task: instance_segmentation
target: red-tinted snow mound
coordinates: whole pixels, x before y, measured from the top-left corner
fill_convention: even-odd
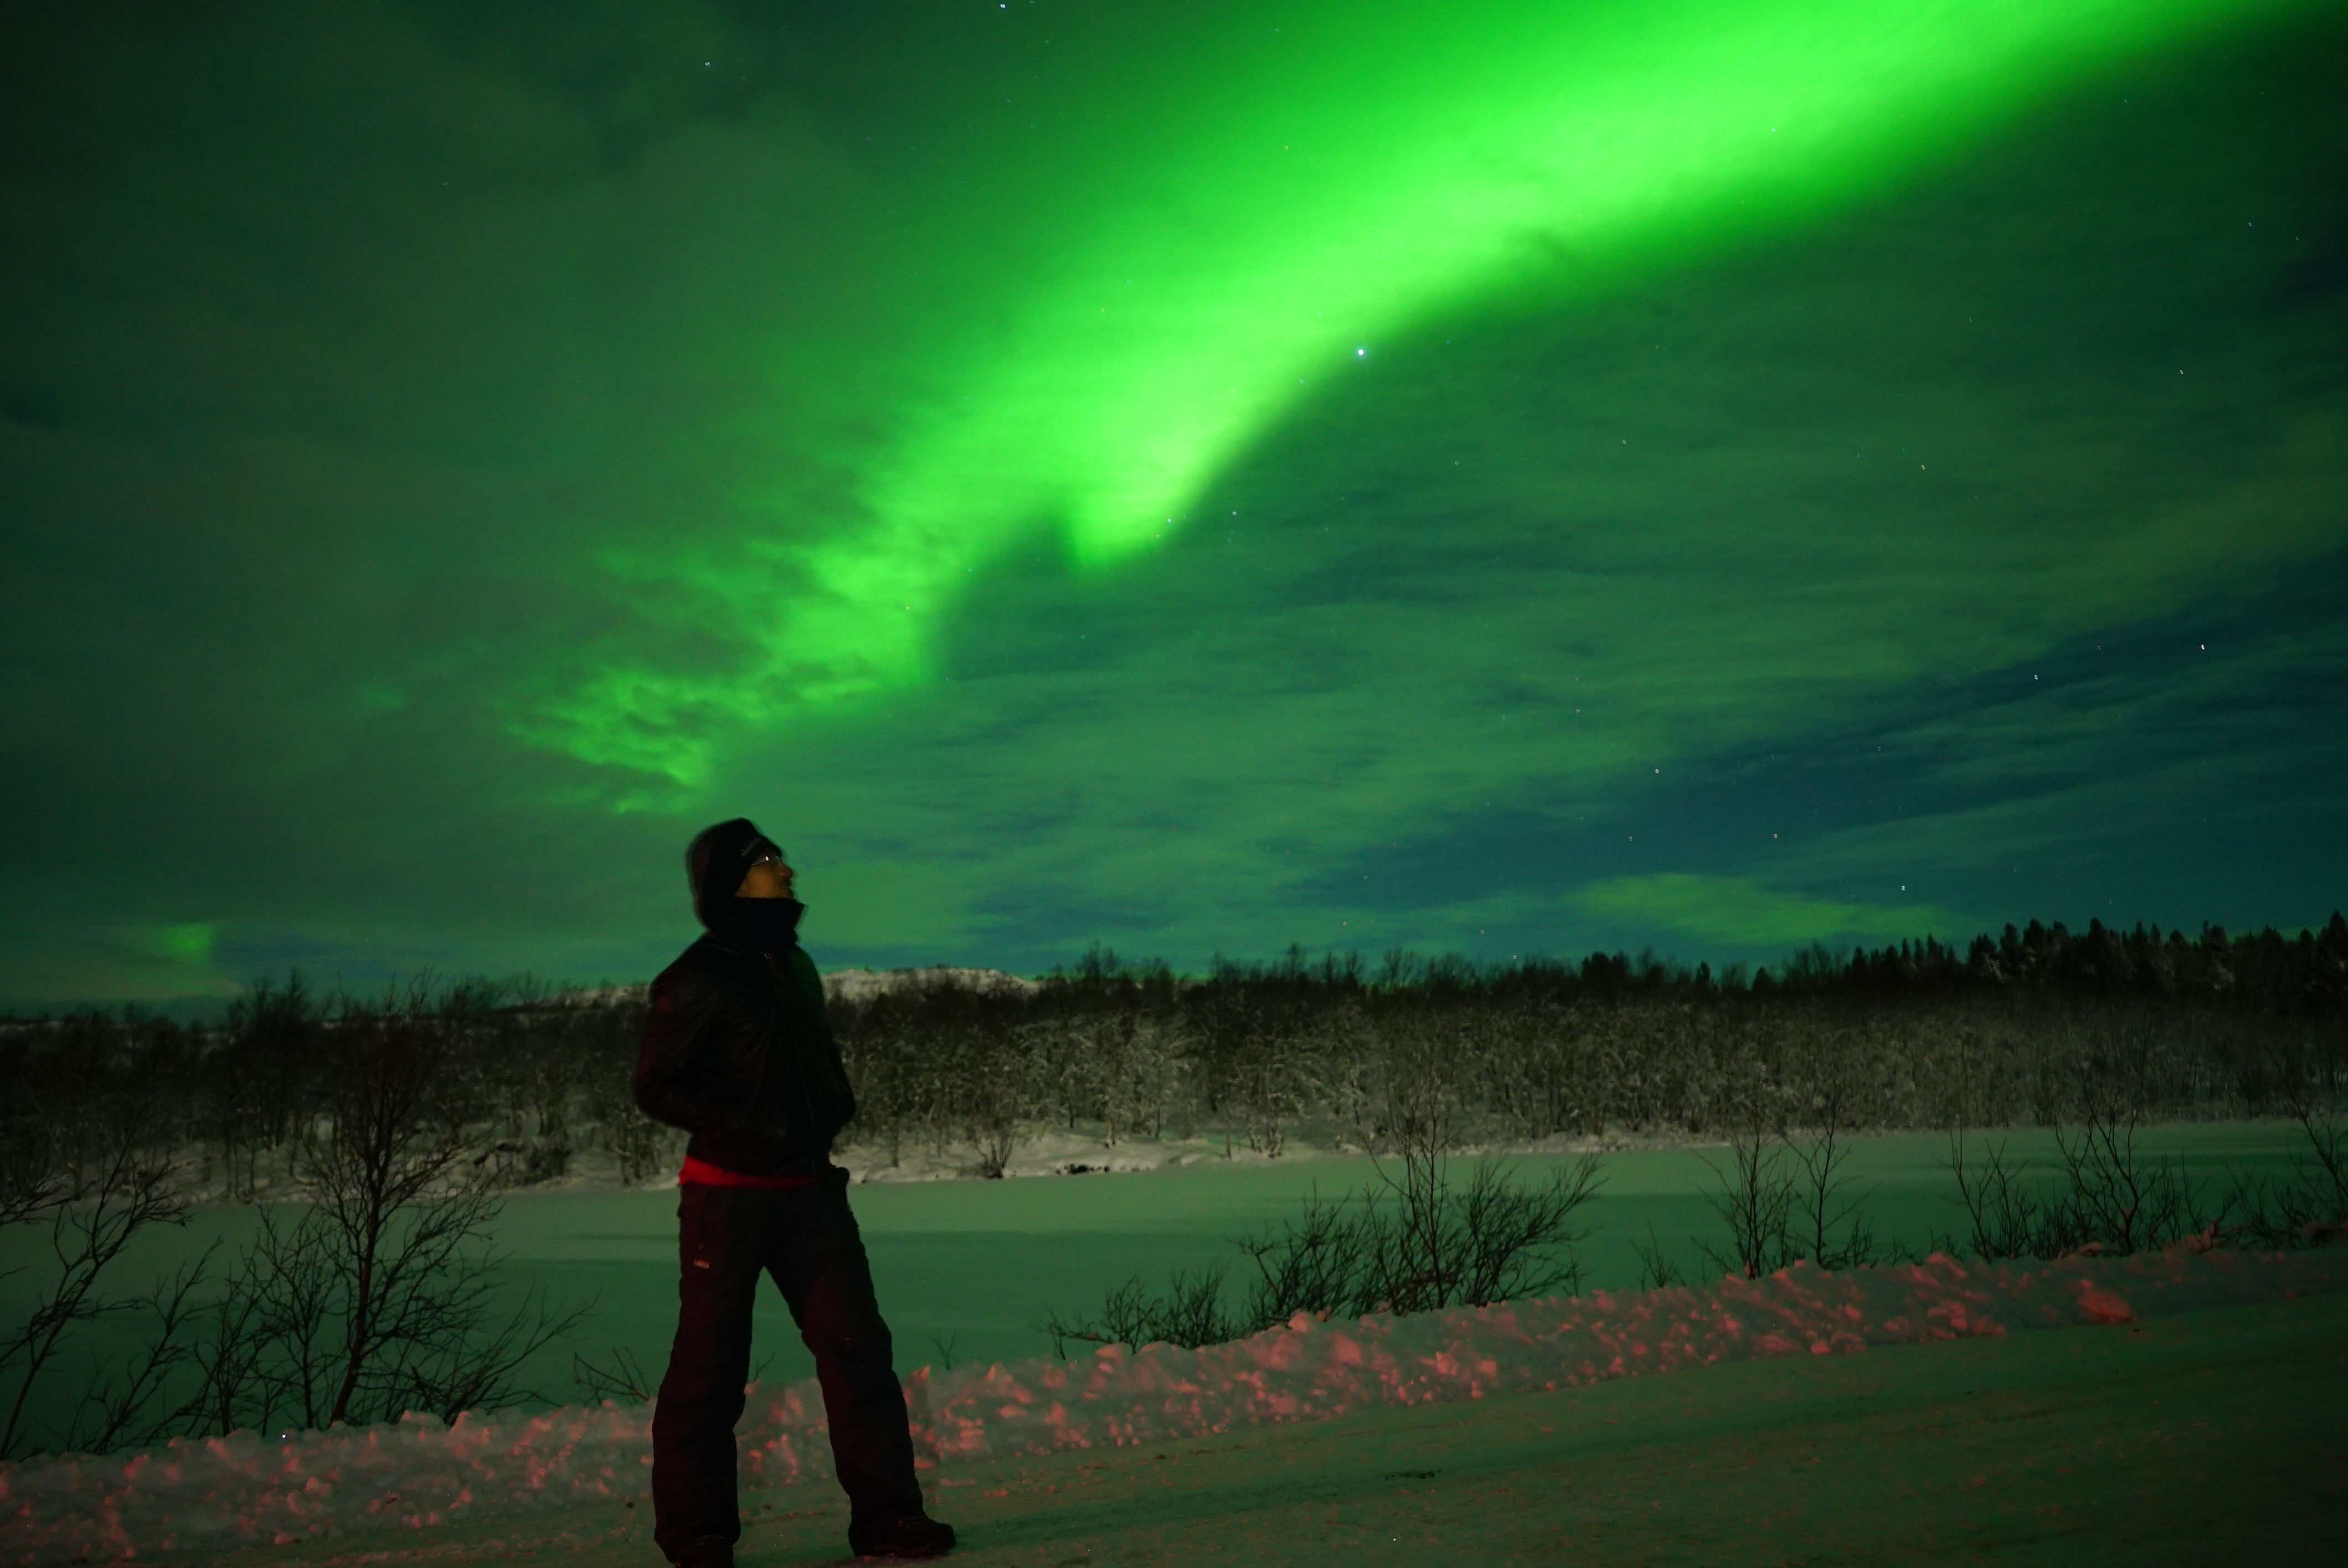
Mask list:
[[[1157,1345],[1130,1355],[1115,1347],[1067,1364],[1046,1358],[912,1374],[905,1389],[922,1465],[1000,1455],[1164,1440],[1259,1422],[1314,1419],[1375,1406],[1473,1399],[1769,1355],[1823,1354],[2024,1328],[2131,1322],[2140,1317],[2281,1298],[2341,1287],[2348,1260],[2335,1254],[2265,1256],[2180,1251],[2175,1255],[1981,1266],[1937,1255],[1923,1264],[1828,1275],[1803,1266],[1755,1282],[1731,1278],[1713,1286],[1536,1300],[1408,1317],[1317,1322],[1306,1317],[1239,1342],[1194,1351]],[[145,1555],[243,1542],[283,1542],[396,1525],[413,1529],[644,1493],[649,1475],[649,1407],[609,1405],[439,1423],[427,1418],[267,1442],[250,1432],[129,1456],[52,1458],[0,1465],[0,1560],[29,1564]],[[813,1379],[753,1394],[739,1435],[746,1489],[830,1475],[820,1398]]]

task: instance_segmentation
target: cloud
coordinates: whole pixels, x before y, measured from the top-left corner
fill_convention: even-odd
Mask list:
[[[198,999],[217,1001],[237,994],[240,982],[219,972],[215,960],[212,927],[201,921],[166,926],[119,925],[63,929],[14,922],[0,928],[0,1006],[50,1008],[96,1001],[153,1003]]]
[[[1945,942],[1961,941],[1982,925],[1945,908],[1922,903],[1898,907],[1827,900],[1774,890],[1747,878],[1683,873],[1660,873],[1590,884],[1575,891],[1573,900],[1589,913],[1622,921],[1665,927],[1705,941],[1746,948],[1851,940],[1885,942],[1934,936]]]
[[[1096,938],[1186,965],[1302,942],[1558,951],[1621,945],[1629,924],[1736,945],[1576,891],[1708,876],[1751,931],[1828,918],[1730,897],[1740,884],[1832,909],[1947,909],[2191,919],[2316,903],[2348,870],[2312,802],[2336,770],[2346,323],[2327,105],[2336,19],[2230,32],[2227,51],[2138,52],[2147,34],[2078,33],[2034,108],[1990,87],[1941,151],[1904,141],[1862,169],[1846,130],[1905,135],[1852,98],[1773,184],[1740,162],[1678,206],[1666,165],[1695,143],[1509,153],[1500,134],[1547,102],[1540,50],[1498,61],[1472,6],[1365,91],[1380,51],[1237,35],[1194,6],[1056,16],[1054,40],[942,12],[911,55],[865,13],[267,7],[102,37],[103,12],[52,10],[0,112],[18,152],[0,177],[0,997],[131,994],[302,964],[327,982],[420,968],[643,977],[692,935],[675,862],[702,823],[747,811],[802,856],[825,961],[1061,962]],[[1580,128],[1640,110],[1655,72],[1585,66]],[[1723,67],[1700,5],[1670,12],[1656,57]],[[1127,551],[1115,519],[1180,494],[1178,525]],[[1313,145],[1312,178],[1246,160],[1274,130]],[[125,933],[210,929],[210,971]],[[2204,620],[2229,651],[2188,671],[2158,651]],[[2044,8],[2018,25],[2093,28],[2152,9]],[[1694,138],[1741,136],[1742,88],[1685,128]],[[1344,325],[1273,319],[1324,283]],[[1985,47],[1922,61],[1945,77],[2003,57]],[[1577,227],[1556,209],[1576,191],[1618,203]],[[1456,113],[1486,140],[1421,134]],[[1294,374],[1333,341],[1344,364]]]
[[[851,514],[771,520],[716,550],[627,554],[623,576],[675,589],[697,624],[728,636],[733,658],[681,661],[661,642],[609,637],[593,674],[517,722],[516,733],[597,763],[700,784],[723,738],[786,727],[806,705],[852,700],[932,678],[937,630],[976,570],[1050,530],[1079,562],[1103,566],[1153,549],[1202,519],[1205,497],[1230,466],[1312,399],[1364,373],[1367,352],[1499,297],[1570,299],[1833,212],[1959,147],[2085,73],[2241,14],[2240,0],[2133,9],[1849,4],[1701,5],[1637,14],[1498,4],[1385,20],[1357,6],[1309,22],[1311,53],[1291,54],[1267,31],[1205,67],[1178,30],[1148,89],[1088,99],[1082,137],[1040,159],[1021,138],[992,138],[967,175],[983,189],[1039,183],[1056,199],[1039,235],[1002,220],[1022,200],[951,200],[917,184],[901,199],[932,208],[917,296],[954,300],[967,313],[931,324],[917,396],[866,410],[880,436],[857,455]],[[1007,272],[992,261],[1004,252],[1048,259]]]

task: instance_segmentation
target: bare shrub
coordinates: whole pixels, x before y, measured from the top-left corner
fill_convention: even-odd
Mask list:
[[[1704,1158],[1715,1184],[1707,1199],[1728,1233],[1725,1246],[1700,1241],[1699,1247],[1715,1266],[1746,1278],[1757,1278],[1801,1260],[1830,1271],[1866,1266],[1899,1251],[1877,1238],[1864,1207],[1873,1190],[1858,1190],[1849,1168],[1853,1151],[1847,1085],[1829,1077],[1806,1095],[1787,1090],[1776,1098],[1806,1101],[1810,1126],[1800,1132],[1769,1122],[1769,1113],[1749,1103],[1731,1133],[1725,1163]],[[1641,1255],[1649,1276],[1659,1276],[1663,1267],[1660,1247]]]
[[[2319,1111],[2314,1102],[2302,1097],[2293,1106],[2293,1116],[2302,1128],[2306,1145],[2296,1162],[2297,1187],[2306,1194],[2305,1205],[2312,1217],[2340,1223],[2348,1220],[2348,1122],[2335,1114]]]
[[[1212,1266],[1197,1272],[1175,1271],[1166,1296],[1150,1294],[1138,1274],[1107,1294],[1097,1313],[1077,1319],[1064,1319],[1054,1310],[1032,1326],[1051,1339],[1054,1356],[1065,1359],[1069,1341],[1099,1345],[1121,1344],[1134,1349],[1159,1342],[1193,1348],[1227,1342],[1251,1330],[1223,1305],[1223,1267]]]
[[[2290,1109],[2302,1132],[2302,1143],[2293,1155],[2291,1176],[2273,1183],[2237,1171],[2229,1196],[2240,1235],[2252,1245],[2281,1249],[2320,1246],[2348,1239],[2348,1121],[2311,1097],[2299,1097]]]
[[[2024,1165],[2008,1163],[2004,1140],[1991,1144],[1976,1163],[1962,1128],[1952,1133],[1949,1163],[1970,1227],[1964,1237],[1941,1237],[1941,1248],[1982,1259],[2128,1254],[2187,1244],[2215,1245],[2241,1225],[2260,1225],[2257,1194],[2239,1184],[2215,1209],[2204,1205],[2205,1184],[2192,1178],[2178,1158],[2149,1159],[2136,1148],[2140,1118],[2132,1105],[2113,1100],[2106,1088],[2092,1080],[2079,1091],[2083,1107],[2077,1123],[2056,1129],[2057,1156],[2053,1171],[2034,1179]]]
[[[1064,1356],[1066,1341],[1198,1344],[1220,1342],[1289,1321],[1300,1313],[1317,1317],[1425,1311],[1529,1297],[1579,1287],[1582,1268],[1572,1248],[1589,1235],[1575,1221],[1601,1186],[1597,1160],[1590,1155],[1558,1170],[1546,1184],[1523,1184],[1499,1162],[1478,1161],[1464,1184],[1453,1184],[1444,1157],[1420,1150],[1381,1170],[1382,1184],[1331,1201],[1309,1194],[1298,1217],[1233,1242],[1256,1267],[1244,1307],[1232,1311],[1224,1302],[1222,1269],[1175,1275],[1169,1295],[1152,1295],[1138,1276],[1109,1294],[1097,1312],[1066,1319],[1054,1310],[1035,1325]]]
[[[1589,1234],[1576,1221],[1601,1186],[1597,1158],[1590,1155],[1560,1167],[1543,1184],[1516,1182],[1511,1165],[1490,1160],[1475,1162],[1464,1184],[1453,1182],[1445,1157],[1416,1152],[1380,1170],[1381,1184],[1329,1203],[1310,1196],[1300,1217],[1237,1242],[1257,1269],[1245,1317],[1259,1327],[1287,1320],[1296,1313],[1354,1316],[1373,1312],[1409,1313],[1534,1296],[1579,1288],[1582,1270],[1572,1248]]]
[[[1685,1274],[1670,1256],[1651,1222],[1644,1241],[1633,1237],[1632,1245],[1641,1265],[1640,1289],[1653,1290],[1682,1286],[1687,1283]]]
[[[1965,1128],[1952,1131],[1948,1163],[1971,1228],[1962,1238],[1944,1236],[1938,1240],[1938,1249],[1988,1261],[2034,1255],[2044,1244],[2057,1252],[2066,1249],[2061,1242],[2044,1243],[2045,1201],[2024,1180],[2026,1167],[2007,1163],[2007,1140],[1989,1143],[1977,1163],[1970,1149]]]
[[[648,1403],[654,1398],[658,1380],[653,1378],[631,1351],[621,1346],[612,1349],[610,1365],[601,1365],[580,1354],[573,1353],[573,1379],[590,1400],[623,1399],[637,1403]]]

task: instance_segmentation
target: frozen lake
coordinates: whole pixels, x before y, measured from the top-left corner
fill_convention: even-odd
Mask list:
[[[1028,1326],[1054,1307],[1065,1317],[1092,1310],[1106,1292],[1136,1273],[1161,1290],[1169,1270],[1230,1262],[1236,1287],[1248,1263],[1231,1249],[1229,1238],[1292,1215],[1310,1189],[1329,1196],[1377,1180],[1366,1157],[1306,1156],[1189,1165],[1145,1173],[858,1185],[850,1190],[902,1370],[944,1360],[996,1360],[1044,1353],[1049,1341]],[[542,1282],[559,1302],[597,1297],[597,1315],[582,1331],[582,1345],[600,1358],[613,1346],[628,1346],[656,1377],[674,1328],[676,1229],[675,1192],[516,1194],[503,1232],[515,1281]],[[1581,1249],[1589,1285],[1622,1287],[1638,1284],[1642,1268],[1632,1245],[1653,1232],[1692,1280],[1715,1274],[1697,1244],[1725,1239],[1705,1196],[1725,1149],[1628,1150],[1603,1157],[1601,1198],[1583,1213],[1595,1232]],[[1855,1194],[1873,1189],[1865,1209],[1878,1235],[1925,1252],[1934,1234],[1962,1229],[1942,1134],[1898,1134],[1860,1139],[1852,1166]],[[2152,1155],[2181,1158],[2218,1193],[2233,1169],[2286,1173],[2297,1127],[2250,1122],[2147,1128],[2139,1146]],[[764,1289],[759,1299],[755,1359],[768,1380],[812,1375],[778,1291]],[[2055,1153],[2051,1132],[2011,1133],[2009,1152],[2044,1164]],[[1515,1162],[1527,1178],[1539,1179],[1566,1156],[1519,1155]],[[560,1369],[545,1368],[541,1381],[570,1376],[567,1351]]]
[[[1146,1172],[961,1181],[860,1183],[850,1189],[903,1373],[926,1364],[1004,1360],[1045,1353],[1050,1342],[1030,1326],[1048,1310],[1082,1316],[1132,1274],[1161,1290],[1170,1271],[1227,1262],[1235,1292],[1248,1266],[1229,1239],[1292,1215],[1312,1188],[1329,1197],[1377,1180],[1369,1159],[1300,1152],[1276,1161],[1244,1155]],[[606,1363],[623,1348],[656,1380],[675,1327],[675,1192],[570,1189],[509,1194],[498,1237],[510,1256],[502,1284],[509,1295],[541,1286],[558,1307],[594,1302],[594,1312],[574,1338],[549,1348],[525,1372],[524,1383],[555,1404],[574,1402],[573,1351]],[[1633,1287],[1643,1274],[1633,1245],[1653,1235],[1692,1281],[1716,1274],[1698,1245],[1725,1238],[1705,1196],[1725,1148],[1629,1149],[1603,1156],[1601,1197],[1583,1213],[1594,1234],[1581,1249],[1590,1286]],[[1919,1253],[1962,1224],[1942,1134],[1913,1133],[1860,1138],[1850,1170],[1877,1235]],[[2224,1122],[2146,1128],[2138,1146],[2148,1157],[2182,1159],[2215,1200],[2237,1169],[2272,1177],[2288,1172],[2299,1129],[2278,1122]],[[224,1256],[252,1224],[249,1207],[201,1209],[184,1230],[149,1235],[109,1280],[118,1294],[142,1287],[160,1269],[218,1239]],[[752,1365],[762,1381],[795,1380],[813,1371],[777,1290],[761,1290]],[[0,1302],[16,1310],[37,1278],[45,1238],[21,1230],[0,1239],[0,1270],[35,1265],[0,1284]],[[2010,1151],[2044,1168],[2054,1156],[2053,1134],[2035,1130],[2009,1133]],[[88,1361],[77,1352],[43,1391],[53,1399],[78,1386]],[[1513,1158],[1524,1176],[1538,1180],[1568,1156],[1529,1153]],[[91,1334],[85,1351],[107,1348]]]

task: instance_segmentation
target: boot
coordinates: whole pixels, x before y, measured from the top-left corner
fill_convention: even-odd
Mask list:
[[[734,1568],[733,1543],[721,1536],[705,1536],[691,1542],[681,1551],[674,1560],[673,1568]]]
[[[875,1523],[852,1521],[850,1531],[850,1548],[861,1558],[879,1561],[915,1561],[942,1557],[954,1546],[956,1538],[953,1528],[916,1512]]]

